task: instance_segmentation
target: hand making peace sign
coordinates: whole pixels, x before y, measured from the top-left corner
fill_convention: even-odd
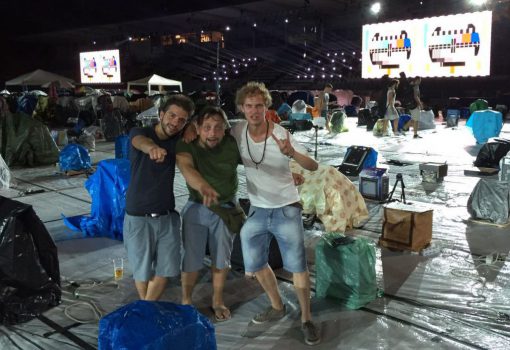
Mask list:
[[[295,149],[291,145],[289,132],[287,129],[286,134],[286,138],[282,139],[278,139],[274,134],[275,133],[270,134],[280,148],[281,153],[288,157],[292,158],[293,157],[295,153]]]

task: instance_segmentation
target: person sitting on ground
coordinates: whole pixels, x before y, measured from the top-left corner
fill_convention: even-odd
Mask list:
[[[284,101],[277,110],[277,113],[281,120],[288,120],[288,118],[292,111],[291,106]]]

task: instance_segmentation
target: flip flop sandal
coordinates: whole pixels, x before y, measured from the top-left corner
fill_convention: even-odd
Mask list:
[[[223,306],[219,306],[213,307],[211,306],[210,308],[214,315],[214,318],[216,322],[223,322],[228,320],[232,318],[231,317],[230,311],[227,307]],[[228,316],[225,316],[224,313],[225,311],[229,311],[229,312]]]

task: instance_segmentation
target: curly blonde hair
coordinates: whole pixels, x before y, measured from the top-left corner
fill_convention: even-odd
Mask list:
[[[272,99],[271,95],[269,91],[266,87],[264,83],[256,82],[249,82],[239,89],[236,94],[236,105],[240,106],[244,104],[246,98],[249,97],[260,95],[263,97],[265,106],[268,107],[272,104]]]

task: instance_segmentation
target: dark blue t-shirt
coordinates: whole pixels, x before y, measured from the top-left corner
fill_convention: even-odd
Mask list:
[[[130,132],[130,147],[129,156],[131,163],[131,178],[126,197],[126,212],[131,215],[139,215],[155,213],[163,213],[168,210],[174,210],[175,206],[175,200],[173,191],[173,187],[175,172],[176,154],[175,150],[177,141],[180,139],[181,135],[177,134],[166,140],[160,140],[157,136],[154,127],[147,127],[143,128],[133,128]],[[139,135],[149,137],[160,147],[167,151],[167,155],[162,163],[158,163],[150,159],[149,155],[133,147],[132,143],[132,139]]]

